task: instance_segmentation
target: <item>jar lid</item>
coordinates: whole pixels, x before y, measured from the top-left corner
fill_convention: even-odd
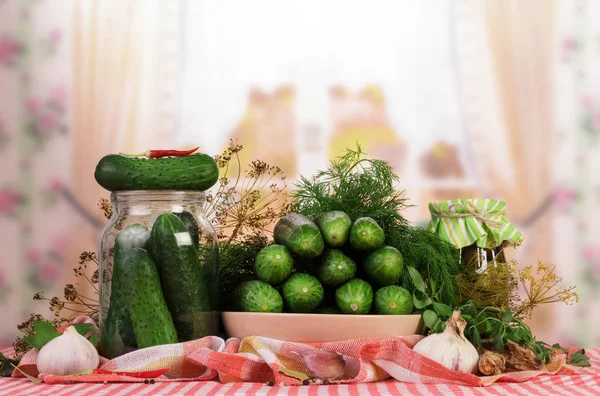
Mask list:
[[[524,236],[505,216],[507,205],[504,201],[489,199],[457,199],[444,201],[430,202],[429,208],[432,218],[427,229],[454,244],[458,249],[475,244],[481,248],[494,249],[506,243],[512,246],[518,246],[523,242]]]

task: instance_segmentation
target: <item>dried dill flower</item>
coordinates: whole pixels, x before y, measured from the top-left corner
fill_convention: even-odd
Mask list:
[[[106,218],[109,219],[112,217],[113,213],[113,207],[109,200],[103,198],[99,200],[98,205],[103,211]]]
[[[244,147],[231,140],[230,145],[222,154],[215,156],[215,160],[222,171],[217,186],[217,190],[206,194],[205,214],[215,228],[219,241],[228,243],[241,237],[259,232],[270,232],[270,226],[280,217],[289,211],[287,200],[285,178],[279,166],[272,166],[261,160],[255,160],[243,171],[238,154]]]
[[[525,297],[521,299],[518,294],[518,287],[512,288],[513,296],[512,309],[516,316],[524,318],[530,317],[533,310],[537,305],[559,302],[571,305],[579,301],[579,296],[575,291],[575,286],[571,286],[566,288],[560,286],[562,279],[555,272],[556,266],[538,261],[538,264],[534,271],[533,265],[529,265],[518,271],[517,280],[525,293]],[[515,267],[518,268],[518,266],[515,261]]]

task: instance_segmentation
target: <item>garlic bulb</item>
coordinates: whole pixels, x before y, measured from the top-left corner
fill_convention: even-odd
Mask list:
[[[37,367],[39,372],[44,374],[67,375],[75,374],[98,368],[99,362],[99,355],[95,347],[86,338],[79,334],[73,326],[69,326],[62,334],[50,341],[42,347],[38,354],[37,361]]]
[[[346,363],[344,356],[339,353],[316,349],[305,353],[299,354],[311,376],[315,378],[332,380],[337,379],[343,376]]]
[[[476,349],[464,336],[464,330],[466,326],[466,321],[460,315],[460,311],[454,311],[452,316],[446,323],[446,328],[443,333],[429,335],[414,346],[413,350],[437,362],[450,369],[463,372],[476,373],[478,368],[479,355]]]

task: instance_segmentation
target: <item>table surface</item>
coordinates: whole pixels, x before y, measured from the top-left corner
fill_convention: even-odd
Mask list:
[[[467,386],[410,384],[391,380],[376,383],[343,385],[320,385],[285,387],[281,386],[270,386],[260,383],[235,383],[223,384],[213,381],[197,382],[158,382],[153,384],[135,383],[100,384],[96,383],[57,385],[35,384],[26,379],[0,378],[0,395],[82,395],[109,395],[113,396],[134,395],[326,395],[421,395],[433,396],[457,394],[464,395],[600,395],[600,350],[587,350],[594,365],[590,368],[582,370],[582,374],[567,376],[541,376],[523,383],[496,383],[487,387],[476,388]]]

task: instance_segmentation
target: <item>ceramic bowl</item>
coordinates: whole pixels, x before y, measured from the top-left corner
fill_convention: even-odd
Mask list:
[[[358,315],[324,314],[265,313],[235,312],[222,312],[222,319],[226,332],[230,337],[243,338],[249,336],[262,336],[286,341],[312,343],[339,341],[357,338],[424,334],[424,326],[421,315]]]

